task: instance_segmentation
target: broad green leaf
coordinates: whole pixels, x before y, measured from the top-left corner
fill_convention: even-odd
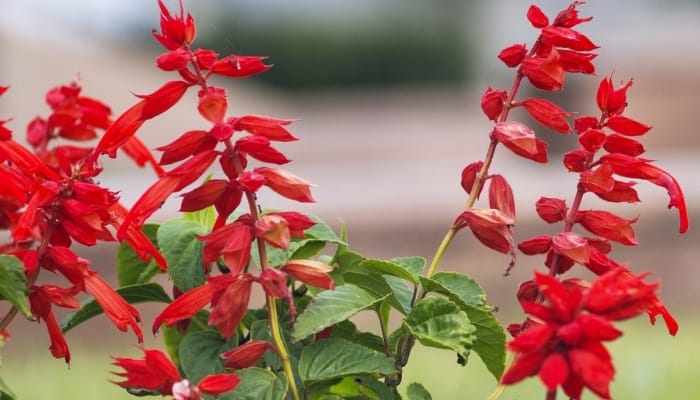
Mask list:
[[[333,325],[350,317],[363,310],[370,308],[375,304],[385,299],[385,297],[376,298],[359,287],[348,285],[338,287],[334,290],[327,290],[318,294],[306,308],[298,317],[295,323],[295,329],[292,337],[294,341],[298,341],[318,332],[329,326]]]
[[[483,308],[486,303],[486,295],[480,285],[473,278],[454,272],[438,272],[429,278],[421,277],[421,284],[426,292],[435,292],[445,295],[460,305],[470,305]]]
[[[211,374],[219,373],[224,371],[224,361],[220,358],[220,354],[236,347],[238,343],[238,338],[236,334],[229,340],[221,336],[219,332],[215,330],[207,330],[193,332],[185,336],[180,345],[179,356],[182,370],[190,382],[198,382],[205,376]]]
[[[306,215],[316,223],[315,225],[308,229],[304,231],[306,237],[312,239],[317,239],[323,241],[327,243],[333,243],[341,245],[348,245],[345,241],[336,235],[334,231],[323,221],[319,218],[313,215]]]
[[[300,246],[291,254],[290,259],[309,259],[317,254],[324,249],[327,243],[323,241],[319,240],[307,239],[304,244]]]
[[[343,251],[334,260],[338,266],[337,271],[340,273],[344,273],[350,271],[354,271],[365,258],[359,254],[355,252],[351,251]]]
[[[132,285],[139,283],[146,283],[160,271],[157,265],[152,259],[148,264],[138,257],[127,242],[122,242],[119,246],[117,252],[117,263],[118,281],[120,287]],[[153,244],[158,248],[157,233],[160,225],[154,224],[145,224],[142,229],[144,233]]]
[[[336,379],[316,382],[306,386],[308,396],[309,400],[397,400],[401,398],[396,391],[387,387],[384,383],[370,377],[348,376],[338,380]]]
[[[202,251],[204,243],[197,239],[196,235],[204,235],[209,231],[206,227],[194,221],[179,219],[164,222],[157,231],[157,240],[161,247],[161,252],[168,262],[168,271],[176,287],[183,292],[188,291],[203,284],[205,279]]]
[[[307,346],[302,353],[299,362],[299,375],[303,382],[310,382],[336,378],[352,375],[372,375],[376,374],[389,375],[397,373],[394,359],[383,354],[354,343],[341,339],[334,339],[330,338],[313,343]]]
[[[410,287],[406,281],[400,278],[388,275],[385,275],[384,278],[389,286],[390,286],[392,291],[393,297],[395,297],[402,308],[396,308],[405,315],[406,315],[410,312],[411,308],[411,304],[413,300],[414,290]]]
[[[465,312],[476,329],[476,338],[473,344],[473,348],[496,379],[500,379],[505,367],[506,351],[505,347],[506,337],[502,326],[490,312],[489,306],[485,305],[486,297],[483,290],[478,283],[469,277],[452,272],[438,272],[431,278],[422,278],[422,285],[426,292],[435,292],[445,295],[453,301]]]
[[[414,277],[418,279],[422,274],[425,267],[426,262],[425,258],[421,257],[400,257],[396,258],[393,258],[388,261],[398,264],[402,266],[411,273]]]
[[[408,400],[432,400],[432,397],[428,391],[419,383],[413,382],[408,386],[407,391]]]
[[[418,302],[404,321],[403,326],[425,346],[452,350],[466,359],[475,338],[474,333],[476,329],[471,323],[466,313],[459,308],[454,302],[442,297],[427,297]]]
[[[171,303],[170,297],[166,294],[161,285],[154,283],[141,284],[123,287],[116,290],[124,299],[128,303],[133,304],[147,302],[152,302]],[[103,312],[102,308],[94,299],[90,298],[81,304],[81,309],[70,313],[61,321],[61,328],[64,333],[83,322]]]
[[[160,331],[165,347],[170,357],[176,365],[180,365],[179,352],[180,344],[187,334],[194,332],[208,329],[208,325],[209,312],[202,309],[195,317],[189,321],[186,331],[182,334],[179,331],[177,326],[170,327],[166,325],[161,326]]]
[[[216,221],[217,215],[215,208],[212,205],[203,209],[192,212],[183,212],[183,218],[197,223],[207,228],[211,229]]]
[[[385,348],[383,339],[380,337],[372,333],[359,331],[353,322],[348,320],[345,320],[333,326],[331,337],[334,338],[344,339],[371,349],[380,352],[384,352]]]
[[[234,390],[220,397],[223,400],[282,400],[287,398],[288,386],[288,382],[286,376],[281,373],[277,375],[268,370],[259,368],[247,368],[235,372],[235,374],[241,378],[241,381]]]
[[[383,276],[376,273],[371,273],[349,272],[343,275],[344,281],[359,287],[370,293],[376,297],[387,297],[386,301],[399,311],[406,314],[403,304],[395,297],[391,287]]]
[[[506,336],[502,326],[496,318],[487,310],[467,305],[462,308],[467,314],[472,324],[476,329],[476,338],[473,344],[473,349],[479,356],[494,377],[499,380],[505,369],[506,349]]]
[[[419,283],[419,277],[415,275],[403,265],[392,261],[376,259],[366,259],[357,266],[357,270],[361,272],[372,272],[384,275],[389,275],[401,278],[415,284]]]
[[[0,400],[16,400],[17,398],[16,396],[10,389],[6,384],[2,378],[1,376],[0,379]]]
[[[27,318],[31,318],[32,315],[27,298],[27,285],[25,275],[25,269],[23,264],[17,257],[8,255],[0,255],[0,298],[8,301]]]

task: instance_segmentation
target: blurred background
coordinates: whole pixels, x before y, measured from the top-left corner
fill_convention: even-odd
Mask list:
[[[530,2],[455,0],[423,1],[415,0],[297,1],[214,0],[185,3],[198,24],[197,46],[227,54],[266,55],[275,67],[266,73],[246,80],[219,81],[229,89],[231,115],[254,114],[297,119],[290,130],[301,140],[277,147],[295,161],[285,168],[316,184],[314,205],[287,203],[264,191],[260,196],[263,206],[295,209],[319,215],[335,227],[347,222],[351,247],[368,257],[423,256],[429,259],[466,198],[458,182],[463,166],[484,158],[490,125],[479,109],[479,98],[487,86],[509,88],[513,74],[495,56],[505,45],[531,42],[536,33],[524,17]],[[691,231],[679,237],[676,210],[668,211],[665,190],[642,182],[638,187],[643,203],[612,208],[628,218],[641,217],[636,226],[640,248],[616,248],[612,256],[639,272],[653,270],[663,283],[662,298],[682,323],[677,338],[665,336],[663,328],[635,322],[614,350],[619,372],[613,391],[621,398],[653,399],[700,392],[700,384],[693,375],[700,365],[700,349],[694,342],[698,328],[700,236],[694,226],[700,195],[700,115],[695,104],[700,91],[700,0],[591,2],[581,8],[581,14],[595,19],[579,28],[598,44],[597,77],[569,75],[565,92],[547,96],[568,109],[595,114],[594,96],[599,79],[612,74],[617,83],[633,78],[627,114],[656,128],[642,138],[648,155],[682,183],[691,214]],[[12,87],[0,100],[0,115],[19,139],[31,117],[49,112],[42,99],[49,88],[80,78],[84,94],[107,102],[117,115],[136,101],[134,94],[149,93],[174,76],[156,69],[154,58],[162,52],[149,33],[158,26],[159,11],[155,0],[23,0],[0,0],[0,83]],[[0,374],[21,398],[126,398],[126,394],[106,382],[110,354],[135,353],[132,336],[116,334],[105,318],[98,318],[69,333],[74,356],[70,371],[49,356],[45,329],[19,320],[12,327],[13,338],[5,345]],[[572,199],[577,178],[564,172],[558,156],[575,145],[575,139],[538,129],[538,135],[552,143],[549,165],[539,165],[499,150],[491,172],[504,174],[515,190],[519,218],[515,229],[517,241],[556,228],[544,225],[534,214],[534,203],[541,195]],[[514,295],[519,282],[529,278],[542,260],[521,256],[513,275],[503,278],[508,259],[482,248],[468,232],[462,232],[448,252],[442,269],[466,272],[482,283],[504,324],[521,319]],[[448,373],[416,367],[415,376],[442,393],[435,398],[484,398],[494,388],[491,380],[475,386],[482,369],[478,361]],[[139,136],[152,148],[168,142],[186,130],[208,126],[195,111],[194,92],[166,116],[145,125]],[[102,184],[120,189],[124,204],[131,205],[154,178],[151,172],[134,170],[126,159],[107,160]],[[111,276],[114,246],[82,250],[107,277]],[[503,399],[523,398],[542,391],[518,387],[505,392]],[[550,17],[569,4],[565,1],[547,1],[540,5]],[[161,221],[175,214],[177,203],[168,202],[155,217]],[[150,326],[154,310],[144,308],[144,326]],[[36,385],[38,375],[49,380],[50,384]],[[418,356],[443,357],[419,349]],[[148,338],[146,346],[158,346],[158,339]],[[527,88],[521,96],[541,95]],[[587,198],[584,209],[599,205]],[[86,371],[101,375],[85,380]]]

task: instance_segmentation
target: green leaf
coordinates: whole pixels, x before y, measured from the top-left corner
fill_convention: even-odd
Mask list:
[[[405,315],[404,306],[394,295],[392,288],[384,277],[376,273],[369,273],[349,272],[343,275],[344,281],[361,288],[372,294],[376,297],[387,297],[386,301]]]
[[[383,275],[389,275],[398,277],[408,281],[416,285],[419,281],[419,277],[415,275],[403,265],[395,262],[377,259],[366,259],[358,265],[357,269],[362,272],[374,272]]]
[[[406,315],[410,312],[413,299],[414,290],[408,285],[406,281],[397,277],[386,275],[384,278],[390,287],[392,291],[393,296],[401,306],[401,308],[396,308],[405,315]]]
[[[211,229],[216,221],[217,215],[215,208],[213,206],[209,206],[209,207],[199,210],[192,212],[183,212],[183,218],[187,220],[195,222],[209,229]]]
[[[338,287],[334,290],[327,290],[318,294],[306,308],[298,317],[295,323],[295,329],[292,337],[294,341],[298,341],[318,332],[329,326],[333,325],[350,317],[363,310],[370,308],[375,304],[385,299],[385,297],[377,298],[368,293],[362,289],[355,286],[347,285]]]
[[[505,368],[506,347],[505,349],[506,336],[502,326],[490,312],[490,306],[485,305],[486,297],[483,290],[478,283],[469,277],[452,272],[438,272],[431,278],[422,278],[422,284],[425,291],[443,294],[452,300],[465,312],[476,329],[476,339],[473,344],[473,349],[479,356],[493,376],[498,380],[503,373]]]
[[[241,381],[235,389],[227,394],[220,397],[223,400],[281,400],[286,399],[288,388],[288,382],[285,375],[281,373],[277,375],[268,370],[259,368],[247,368],[235,372],[235,374],[241,378]]]
[[[422,274],[425,267],[426,262],[425,258],[421,257],[399,257],[390,259],[389,261],[400,265],[410,272],[415,278],[419,279]]]
[[[303,245],[297,247],[293,252],[290,257],[290,259],[309,259],[317,254],[324,249],[327,243],[320,240],[309,239],[304,241]]]
[[[207,330],[193,332],[186,335],[180,345],[179,355],[182,370],[190,382],[199,382],[204,376],[212,374],[219,373],[224,371],[224,361],[220,358],[220,354],[236,347],[238,343],[238,338],[236,334],[229,340],[221,336],[219,332],[215,330]]]
[[[0,255],[0,297],[8,301],[20,312],[27,318],[31,318],[32,315],[27,298],[27,285],[25,275],[25,269],[23,264],[17,257],[8,255]]]
[[[473,278],[454,272],[438,272],[430,278],[421,277],[421,284],[426,292],[436,292],[445,295],[458,304],[470,305],[478,307],[483,307],[486,303],[486,296],[481,286]]]
[[[372,333],[359,331],[353,322],[348,320],[344,320],[333,326],[331,337],[334,338],[344,339],[382,353],[385,349],[384,342],[382,338]]]
[[[389,375],[397,373],[394,359],[383,354],[354,343],[341,339],[326,339],[308,345],[301,354],[298,368],[300,377],[304,383],[336,378],[351,375],[372,375],[376,374]]]
[[[466,306],[462,308],[467,314],[473,326],[476,326],[476,339],[473,344],[473,349],[479,356],[496,380],[500,379],[505,369],[506,349],[506,336],[503,328],[497,319],[487,310],[471,306]]]
[[[432,397],[428,391],[419,383],[413,382],[408,386],[407,391],[408,400],[432,400]]]
[[[127,242],[122,242],[119,246],[117,252],[117,265],[118,281],[120,287],[132,285],[139,283],[146,283],[160,271],[155,261],[145,262],[136,254]],[[158,248],[157,236],[157,232],[159,228],[159,224],[145,224],[142,229],[144,233],[153,244]]]
[[[347,376],[341,379],[335,379],[316,382],[306,386],[306,391],[309,400],[401,400],[395,389],[388,388],[384,383],[370,377]]]
[[[16,400],[17,398],[16,396],[10,389],[6,384],[2,378],[1,376],[0,379],[0,400]]]
[[[160,332],[166,349],[170,357],[176,365],[180,365],[179,351],[180,345],[185,336],[190,333],[207,329],[209,315],[209,311],[202,310],[196,314],[194,318],[190,320],[186,330],[183,334],[180,333],[177,326],[170,327],[164,324],[160,329]]]
[[[161,247],[161,252],[168,262],[168,271],[176,287],[183,292],[188,291],[203,284],[205,279],[202,250],[205,243],[197,239],[196,235],[203,235],[208,233],[208,229],[197,222],[183,219],[176,219],[163,223],[157,233],[157,240]]]
[[[165,292],[160,284],[154,283],[141,284],[123,287],[116,290],[124,299],[128,303],[133,304],[147,302],[153,302],[170,303],[171,299]],[[61,321],[61,330],[65,333],[81,323],[103,312],[102,308],[94,299],[90,298],[81,304],[81,309],[70,313]]]
[[[344,240],[337,236],[333,230],[323,221],[319,217],[312,215],[306,215],[316,223],[315,225],[308,229],[304,231],[306,238],[315,239],[320,240],[327,243],[333,243],[338,244],[342,246],[347,244]]]
[[[427,297],[418,302],[404,321],[403,326],[425,346],[453,350],[463,357],[467,358],[474,339],[474,333],[476,329],[470,322],[467,314],[458,307],[454,302],[442,297]]]

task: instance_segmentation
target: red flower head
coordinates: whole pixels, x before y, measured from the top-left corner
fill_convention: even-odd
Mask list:
[[[189,12],[185,17],[182,1],[179,2],[180,8],[180,14],[173,16],[164,4],[162,0],[158,0],[161,13],[160,22],[161,32],[159,35],[154,29],[152,33],[153,37],[165,47],[170,50],[174,50],[182,46],[189,47],[196,37],[196,27],[193,18]]]

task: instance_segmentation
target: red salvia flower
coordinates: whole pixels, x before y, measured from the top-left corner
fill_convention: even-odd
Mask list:
[[[499,53],[498,58],[502,61],[509,67],[516,67],[522,62],[525,57],[527,53],[527,49],[524,44],[516,44],[505,48]]]
[[[501,122],[496,124],[492,132],[492,136],[501,143],[516,154],[540,163],[547,163],[547,143],[536,138],[534,131],[519,122],[511,121]]]
[[[541,197],[536,203],[536,212],[546,223],[554,223],[559,222],[565,219],[568,211],[568,209],[564,200],[556,198]]]
[[[311,194],[310,189],[313,185],[300,178],[293,174],[283,170],[266,167],[259,167],[253,171],[265,177],[265,185],[284,197],[301,202],[313,202],[314,200]]]
[[[275,348],[268,342],[263,340],[252,340],[240,346],[221,354],[220,357],[225,360],[225,367],[229,369],[239,369],[248,368],[254,366],[260,358],[264,355],[267,350],[271,350]]]
[[[105,281],[94,271],[88,271],[84,277],[85,290],[94,297],[97,302],[101,307],[105,314],[114,324],[120,330],[126,332],[130,326],[138,338],[139,343],[143,342],[143,336],[139,325],[140,317],[138,310],[129,304]]]
[[[479,161],[470,164],[466,166],[463,170],[461,174],[461,185],[467,194],[470,194],[473,188],[478,173],[483,166],[483,162]],[[475,196],[478,198],[481,193],[479,193]],[[483,185],[480,189],[480,192],[483,188]]]
[[[490,177],[489,196],[489,202],[490,208],[497,209],[502,212],[505,217],[515,219],[515,202],[512,189],[503,176],[497,174]]]
[[[534,87],[544,90],[553,91],[557,91],[561,90],[564,84],[565,76],[565,72],[560,61],[559,53],[556,49],[552,48],[548,55],[541,57],[526,57],[522,62],[520,67],[522,72],[528,79]]]
[[[193,18],[188,12],[185,17],[182,1],[179,2],[180,8],[180,14],[173,16],[164,4],[162,0],[157,0],[161,11],[160,22],[161,33],[159,34],[154,30],[152,33],[153,37],[165,47],[170,50],[174,50],[180,47],[188,47],[194,40],[196,36],[196,27]]]
[[[333,270],[333,267],[325,263],[314,260],[300,260],[292,259],[283,265],[280,269],[296,279],[306,284],[316,287],[331,290],[335,288],[335,284],[329,273]]]
[[[555,104],[547,100],[538,98],[530,98],[523,101],[522,104],[530,115],[537,121],[546,127],[560,133],[570,133],[570,128],[566,117],[572,114],[563,110]]]
[[[535,5],[531,5],[527,12],[527,17],[531,24],[536,28],[543,28],[549,25],[549,19],[540,8]]]
[[[500,211],[496,209],[486,209],[472,208],[465,211],[455,220],[454,225],[459,229],[464,226],[468,226],[480,242],[492,249],[505,254],[511,254],[514,248],[511,228],[515,220],[506,216]]]

